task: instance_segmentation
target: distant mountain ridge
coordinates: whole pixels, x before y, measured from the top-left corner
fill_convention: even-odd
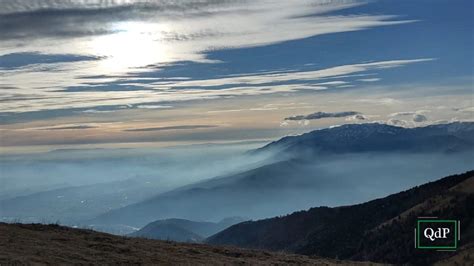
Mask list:
[[[455,122],[453,123],[432,125],[424,127],[410,128],[406,128],[377,123],[349,124],[317,130],[297,136],[288,136],[276,141],[270,143],[254,151],[258,153],[266,151],[275,150],[280,152],[299,153],[303,151],[308,152],[345,153],[375,151],[397,151],[414,152],[437,151],[450,152],[466,150],[474,148],[474,122]]]
[[[421,251],[414,248],[413,230],[418,216],[434,216],[447,219],[460,219],[463,229],[460,251],[467,250],[474,250],[474,190],[474,170],[464,174],[451,176],[383,198],[356,205],[333,208],[319,207],[293,213],[289,215],[256,221],[244,222],[233,226],[208,238],[206,242],[212,244],[229,245],[278,251],[284,251],[335,258],[402,264],[409,263],[424,265],[453,255],[445,252]]]

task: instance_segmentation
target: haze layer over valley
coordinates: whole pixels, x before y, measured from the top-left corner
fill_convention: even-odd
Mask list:
[[[269,144],[261,143],[239,143],[231,145],[199,145],[160,149],[156,151],[151,149],[90,150],[54,151],[42,155],[16,155],[31,160],[20,163],[11,159],[2,161],[6,173],[23,173],[17,176],[29,181],[31,193],[18,188],[8,191],[6,185],[2,202],[2,220],[7,221],[42,222],[55,222],[123,234],[132,232],[155,220],[177,218],[199,221],[217,222],[230,217],[244,217],[248,219],[257,219],[281,215],[316,206],[336,206],[356,204],[384,196],[454,173],[470,170],[474,154],[473,123],[456,123],[417,128],[404,128],[374,123],[341,126],[319,130],[298,136],[283,138]],[[59,188],[41,190],[41,185]],[[27,162],[32,171],[28,172],[23,167]],[[16,197],[9,195],[20,192]]]

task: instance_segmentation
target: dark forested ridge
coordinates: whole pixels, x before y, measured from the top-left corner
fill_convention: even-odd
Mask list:
[[[463,174],[451,176],[432,182],[383,198],[356,205],[333,208],[319,207],[294,213],[287,216],[237,224],[209,238],[207,242],[213,244],[221,244],[282,251],[287,251],[333,258],[363,260],[392,263],[429,263],[455,255],[451,252],[420,251],[414,248],[413,231],[415,227],[417,216],[434,216],[460,220],[463,228],[459,253],[474,247],[474,224],[472,220],[474,215],[474,170]],[[460,259],[473,260],[468,255]]]

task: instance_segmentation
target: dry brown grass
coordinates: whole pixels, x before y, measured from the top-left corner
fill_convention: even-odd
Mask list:
[[[164,241],[122,237],[88,230],[76,229],[54,225],[30,224],[10,224],[0,223],[0,265],[11,264],[102,264],[149,264],[172,265],[234,265],[238,264],[263,265],[286,265],[290,264],[307,265],[332,265],[336,264],[353,265],[367,264],[317,258],[299,255],[252,250],[229,247],[217,247],[200,244],[189,244]]]

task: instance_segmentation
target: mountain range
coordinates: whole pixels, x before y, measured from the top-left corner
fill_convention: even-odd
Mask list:
[[[470,122],[453,122],[455,123],[431,125],[425,127],[407,128],[376,123],[354,124],[349,124],[317,130],[297,136],[288,136],[274,142],[268,144],[261,148],[255,151],[260,152],[271,150],[276,150],[280,152],[287,152],[299,157],[303,156],[307,156],[307,153],[329,153],[334,154],[364,152],[374,151],[381,152],[391,151],[412,152],[431,152],[435,151],[450,152],[469,150],[474,147],[474,123]]]
[[[150,222],[171,217],[194,220],[218,221],[226,217],[241,216],[256,219],[287,214],[299,209],[305,209],[315,206],[337,206],[353,204],[370,200],[413,187],[453,173],[466,171],[472,169],[472,159],[474,155],[474,122],[457,122],[417,128],[405,128],[373,123],[346,125],[313,131],[299,136],[286,137],[251,152],[253,154],[270,153],[274,159],[271,163],[236,174],[220,176],[182,187],[172,191],[159,194],[146,200],[104,213],[96,218],[85,222],[85,224],[108,225],[119,223],[141,228]]]

